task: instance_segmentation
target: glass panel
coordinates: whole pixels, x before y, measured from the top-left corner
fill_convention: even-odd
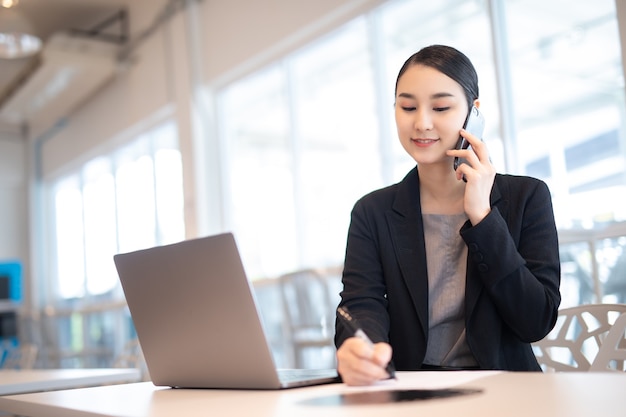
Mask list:
[[[106,293],[117,286],[117,274],[112,260],[117,248],[117,240],[115,222],[115,198],[114,183],[109,159],[103,157],[91,161],[85,166],[84,173],[83,199],[85,222],[85,260],[87,279],[87,291],[93,295]]]
[[[121,302],[123,298],[113,260],[113,254],[183,240],[185,235],[182,162],[178,144],[176,124],[170,122],[157,127],[110,155],[103,155],[88,162],[74,175],[57,181],[52,188],[54,193],[57,258],[51,256],[52,263],[56,266],[57,280],[50,283],[51,293],[46,294],[48,304],[62,307],[46,311],[45,331],[51,341],[41,356],[46,366],[57,367],[110,367],[129,338],[135,336],[127,310]]]
[[[115,173],[118,229],[119,252],[125,252],[150,247],[156,245],[155,226],[156,222],[155,201],[155,192],[153,162],[150,155],[150,148],[147,136],[120,150],[117,156],[117,168]]]
[[[297,261],[295,223],[293,163],[289,135],[290,120],[289,116],[284,73],[278,65],[236,83],[222,94],[221,99],[223,138],[229,152],[229,163],[226,189],[232,204],[226,211],[235,234],[248,275],[253,278],[276,275],[286,268],[295,267]]]
[[[154,159],[157,217],[157,231],[159,238],[159,244],[167,244],[183,240],[185,236],[184,211],[183,180],[183,171],[181,154],[178,147],[176,127],[174,123],[167,123],[153,132],[153,141],[156,149]]]
[[[336,265],[342,262],[350,211],[355,201],[367,192],[382,185],[381,164],[379,148],[379,129],[377,120],[373,68],[368,49],[365,19],[358,19],[327,38],[307,48],[293,58],[290,65],[293,97],[293,109],[295,121],[296,163],[294,167],[298,181],[296,188],[298,233],[298,242],[300,246],[300,264],[312,266]]]
[[[609,221],[626,220],[626,209],[616,195],[624,195],[626,191],[626,165],[624,140],[621,125],[624,118],[624,86],[617,21],[614,0],[583,1],[557,0],[547,2],[539,0],[506,1],[508,30],[517,122],[519,128],[517,148],[521,166],[525,167],[528,174],[542,178],[548,182],[553,193],[557,222],[560,228],[581,227],[590,228]]]
[[[56,291],[61,298],[68,298],[81,297],[85,292],[85,287],[84,231],[82,197],[78,176],[73,176],[56,184],[54,196],[56,237],[56,271],[58,278],[58,284]]]
[[[57,292],[61,300],[86,296],[107,294],[114,298],[120,298],[121,294],[113,261],[114,254],[181,240],[185,237],[182,162],[178,145],[176,125],[172,123],[165,123],[115,152],[112,157],[101,156],[86,163],[79,174],[58,180],[54,188],[56,240],[57,258],[52,262],[56,266],[58,281]],[[156,222],[157,212],[159,217],[159,230]]]

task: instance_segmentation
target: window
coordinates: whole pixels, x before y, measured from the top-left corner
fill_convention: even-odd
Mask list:
[[[182,165],[175,124],[170,121],[152,129],[112,152],[95,157],[74,172],[52,182],[51,187],[54,212],[56,258],[51,275],[57,279],[46,298],[49,305],[58,306],[44,322],[55,336],[57,353],[48,352],[46,365],[53,367],[94,367],[111,366],[111,358],[134,333],[132,322],[125,306],[113,260],[113,254],[184,240],[184,221]]]
[[[497,115],[496,89],[492,76],[490,48],[481,47],[490,43],[486,10],[482,2],[451,1],[429,4],[413,1],[394,1],[366,16],[357,18],[321,39],[278,62],[224,88],[219,95],[222,139],[228,158],[225,189],[230,192],[227,212],[232,213],[227,226],[235,233],[248,274],[253,278],[270,277],[303,267],[331,267],[342,263],[351,208],[358,198],[370,191],[401,179],[415,164],[397,141],[393,113],[395,76],[405,58],[423,46],[436,41],[432,34],[439,33],[438,42],[452,44],[469,53],[480,66],[483,92],[487,108]],[[502,161],[497,151],[503,147],[496,135],[493,158]],[[497,116],[491,119],[490,131],[497,132]],[[453,17],[444,11],[457,10]],[[416,20],[429,23],[416,25]]]
[[[90,160],[74,173],[54,182],[53,189],[55,213],[57,262],[55,275],[58,282],[56,295],[50,298],[59,300],[110,294],[120,287],[112,259],[115,253],[130,251],[184,239],[182,172],[181,158],[177,146],[176,128],[172,123],[165,123],[109,154],[99,156]]]
[[[516,149],[522,166],[526,166],[526,173],[544,179],[550,185],[561,243],[562,275],[562,307],[595,302],[625,302],[626,288],[619,277],[623,273],[626,227],[626,208],[617,196],[626,193],[626,149],[623,135],[624,107],[624,85],[615,2],[611,0],[602,0],[594,2],[557,0],[548,2],[532,1],[506,1],[506,16],[511,62],[511,78],[515,99],[513,103],[518,127]]]
[[[295,265],[296,256],[294,191],[293,164],[289,139],[289,121],[287,89],[283,69],[279,64],[253,76],[229,88],[222,97],[225,142],[232,156],[227,177],[231,196],[230,221],[250,277],[256,277],[276,271],[276,264],[290,267]]]
[[[231,223],[239,244],[248,274],[252,277],[272,276],[307,265],[333,265],[339,262],[345,237],[350,208],[354,201],[374,184],[381,184],[381,172],[377,149],[378,130],[372,70],[366,42],[367,34],[364,19],[359,19],[338,32],[278,64],[230,86],[222,92],[224,142],[228,145],[230,160],[229,178],[232,207]]]
[[[296,227],[299,266],[333,265],[341,261],[336,254],[343,254],[350,210],[355,201],[373,187],[382,186],[383,182],[382,162],[379,156],[379,124],[377,120],[377,104],[372,57],[368,50],[366,19],[357,19],[337,32],[293,56],[288,62],[289,77],[291,89],[293,120],[294,165],[297,181],[295,185]]]
[[[507,29],[510,48],[512,85],[514,89],[514,105],[518,128],[517,148],[521,166],[548,182],[553,193],[557,220],[560,228],[584,227],[588,229],[600,226],[604,223],[626,220],[623,204],[612,196],[626,193],[626,148],[620,134],[624,118],[624,85],[615,2],[611,0],[601,0],[594,2],[558,0],[547,2],[538,0],[506,2]],[[542,166],[537,165],[537,161],[542,161]]]
[[[219,92],[222,141],[226,148],[225,179],[230,217],[226,226],[235,232],[250,276],[269,277],[301,267],[341,265],[350,210],[357,198],[371,190],[399,181],[415,164],[398,143],[393,118],[393,88],[398,69],[410,54],[431,43],[449,44],[468,54],[479,72],[481,107],[486,118],[485,140],[497,171],[530,175],[546,180],[552,192],[557,224],[563,237],[568,230],[586,230],[590,233],[571,233],[562,243],[564,307],[571,300],[601,301],[605,282],[612,281],[607,272],[580,259],[598,257],[613,265],[622,265],[616,253],[623,250],[622,233],[596,233],[601,227],[626,221],[626,208],[616,196],[626,194],[626,163],[623,133],[624,84],[614,0],[585,1],[491,0],[429,2],[422,0],[391,0],[272,65],[227,86]],[[610,299],[621,299],[613,286],[605,288]],[[589,281],[571,281],[583,272],[589,275]],[[504,45],[495,48],[492,36]]]

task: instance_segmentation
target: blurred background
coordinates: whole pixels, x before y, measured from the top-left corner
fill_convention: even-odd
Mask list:
[[[620,0],[442,0],[318,0],[3,0],[0,9],[0,304],[0,337],[7,348],[29,344],[37,347],[36,367],[111,367],[136,338],[112,260],[114,254],[226,231],[234,231],[247,273],[251,277],[278,366],[325,367],[334,363],[332,336],[350,209],[359,196],[400,180],[415,164],[398,143],[393,118],[393,90],[397,72],[405,59],[420,48],[435,43],[452,45],[467,54],[478,69],[487,143],[498,172],[531,175],[545,180],[551,189],[561,245],[563,307],[595,302],[626,303],[626,118],[622,45],[626,37],[626,6]],[[315,309],[291,311],[289,305],[316,305]],[[315,327],[297,335],[311,321]]]

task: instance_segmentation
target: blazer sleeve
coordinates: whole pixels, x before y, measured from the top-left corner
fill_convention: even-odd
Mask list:
[[[389,325],[389,315],[387,309],[386,287],[381,259],[381,243],[377,230],[380,225],[376,213],[372,208],[372,198],[365,197],[357,202],[352,211],[347,240],[344,268],[342,277],[343,287],[340,305],[347,307],[363,328],[373,342],[388,341]],[[337,319],[336,324],[335,342],[336,348],[340,347],[344,340],[354,335]]]
[[[531,343],[541,339],[553,328],[556,321],[560,302],[560,264],[557,231],[555,224],[550,192],[546,184],[538,180],[526,178],[516,182],[508,193],[507,183],[501,185],[505,206],[502,213],[495,205],[487,217],[475,226],[466,225],[461,231],[461,235],[468,245],[468,269],[480,278],[502,319],[521,341]]]

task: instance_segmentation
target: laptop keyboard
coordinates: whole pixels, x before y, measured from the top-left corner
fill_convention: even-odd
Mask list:
[[[279,369],[278,374],[281,381],[285,382],[306,380],[322,378],[328,377],[332,378],[337,376],[336,370],[332,369]]]

